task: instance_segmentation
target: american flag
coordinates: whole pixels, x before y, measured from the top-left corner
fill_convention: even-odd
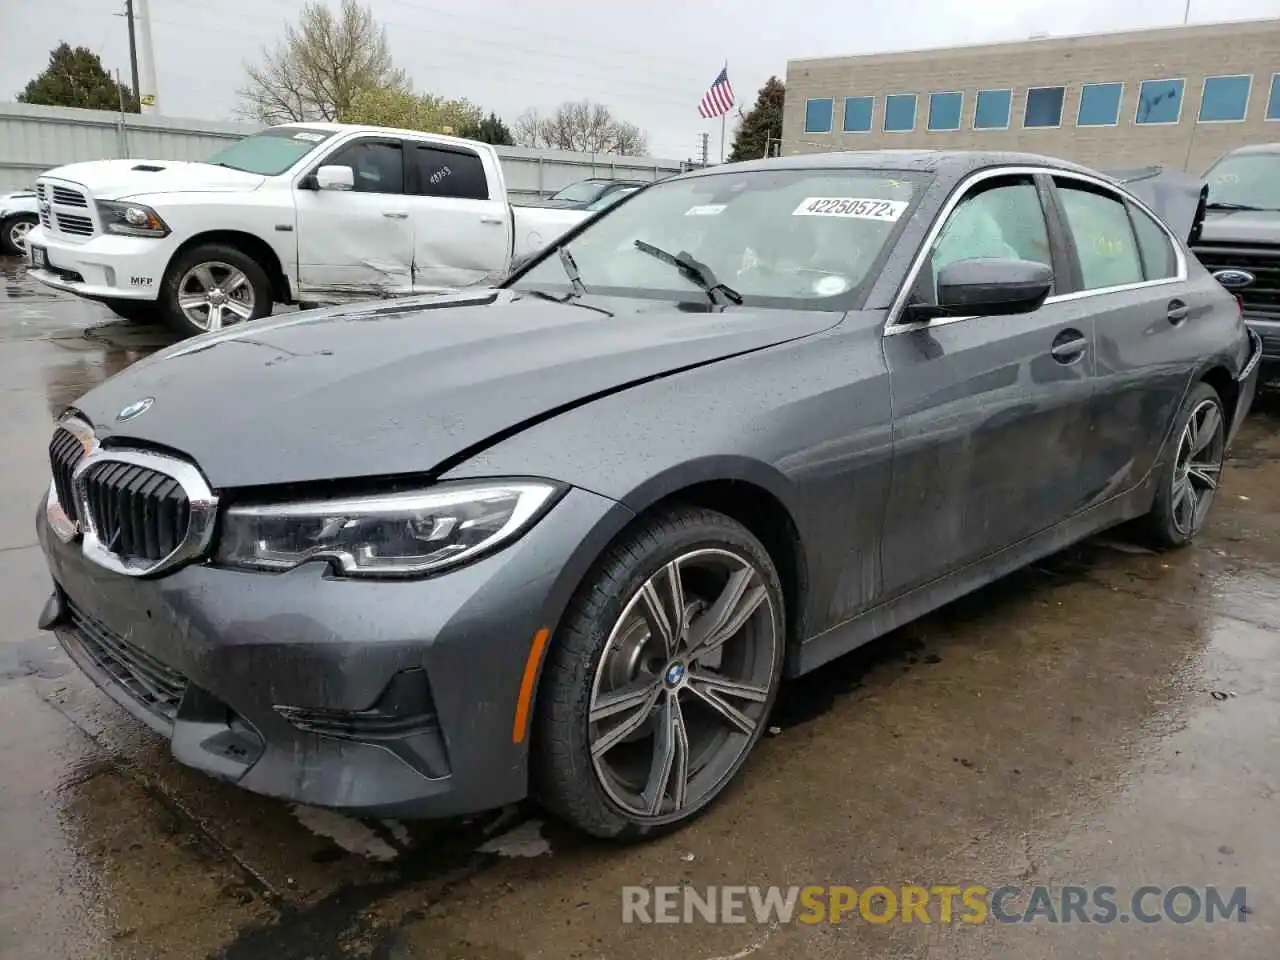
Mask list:
[[[734,94],[728,77],[727,65],[719,74],[699,104],[699,113],[704,119],[726,115],[734,105]]]

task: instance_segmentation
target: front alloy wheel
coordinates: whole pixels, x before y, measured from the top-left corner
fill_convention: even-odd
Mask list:
[[[181,278],[178,285],[178,305],[191,326],[202,331],[217,331],[226,324],[250,320],[255,314],[255,292],[246,274],[229,263],[210,261],[193,266]]]
[[[657,518],[604,557],[575,600],[549,656],[539,700],[540,721],[536,741],[540,800],[560,816],[591,834],[620,839],[649,835],[690,822],[725,789],[761,736],[776,693],[783,654],[783,600],[775,568],[765,549],[740,524],[712,511],[690,508]]]

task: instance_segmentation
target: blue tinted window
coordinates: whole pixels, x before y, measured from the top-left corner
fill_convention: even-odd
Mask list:
[[[1136,123],[1143,124],[1178,123],[1184,87],[1183,79],[1144,80],[1140,87],[1138,105],[1136,115]]]
[[[845,97],[844,106],[843,131],[848,132],[867,132],[872,129],[873,97]]]
[[[898,94],[885,97],[885,101],[883,130],[890,132],[901,132],[913,130],[915,125],[916,101],[916,94]]]
[[[1077,126],[1109,126],[1118,124],[1123,88],[1122,82],[1087,84],[1083,85],[1077,119]]]
[[[956,130],[960,129],[963,106],[963,94],[959,92],[930,93],[929,105],[928,130],[933,131]]]
[[[1024,117],[1024,127],[1058,127],[1061,123],[1065,89],[1061,87],[1041,87],[1028,90],[1026,107]]]
[[[833,98],[824,99],[811,99],[806,101],[805,114],[805,125],[804,129],[806,133],[826,133],[832,130]]]
[[[1274,74],[1271,79],[1271,85],[1267,110],[1266,119],[1271,120],[1280,120],[1280,74]]]
[[[1240,121],[1245,119],[1252,81],[1252,76],[1221,76],[1205,78],[1199,116],[1199,121]]]
[[[977,93],[974,124],[975,129],[1004,129],[1010,126],[1012,90],[982,90]]]

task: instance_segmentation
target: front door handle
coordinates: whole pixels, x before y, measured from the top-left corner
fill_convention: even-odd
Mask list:
[[[505,223],[504,218],[493,216],[481,216],[481,222],[485,224],[498,225]]]
[[[408,213],[400,211],[384,211],[382,215],[387,218],[394,219],[408,219]]]
[[[1169,301],[1167,315],[1169,322],[1175,326],[1186,320],[1189,314],[1189,308],[1186,303],[1177,299]]]
[[[1050,352],[1053,358],[1057,361],[1064,364],[1074,363],[1082,357],[1088,347],[1088,340],[1080,331],[1073,329],[1061,331],[1055,338]]]

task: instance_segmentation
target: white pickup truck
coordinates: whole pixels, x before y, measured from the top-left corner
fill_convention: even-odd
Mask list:
[[[36,181],[40,223],[24,238],[31,276],[46,285],[104,303],[120,316],[137,320],[157,315],[188,336],[269,315],[277,303],[319,303],[437,291],[492,282],[505,275],[514,259],[545,246],[591,213],[513,206],[509,201],[499,156],[489,144],[414,131],[324,123],[298,123],[273,127],[229,145],[205,162],[110,160],[76,163],[50,170]]]

